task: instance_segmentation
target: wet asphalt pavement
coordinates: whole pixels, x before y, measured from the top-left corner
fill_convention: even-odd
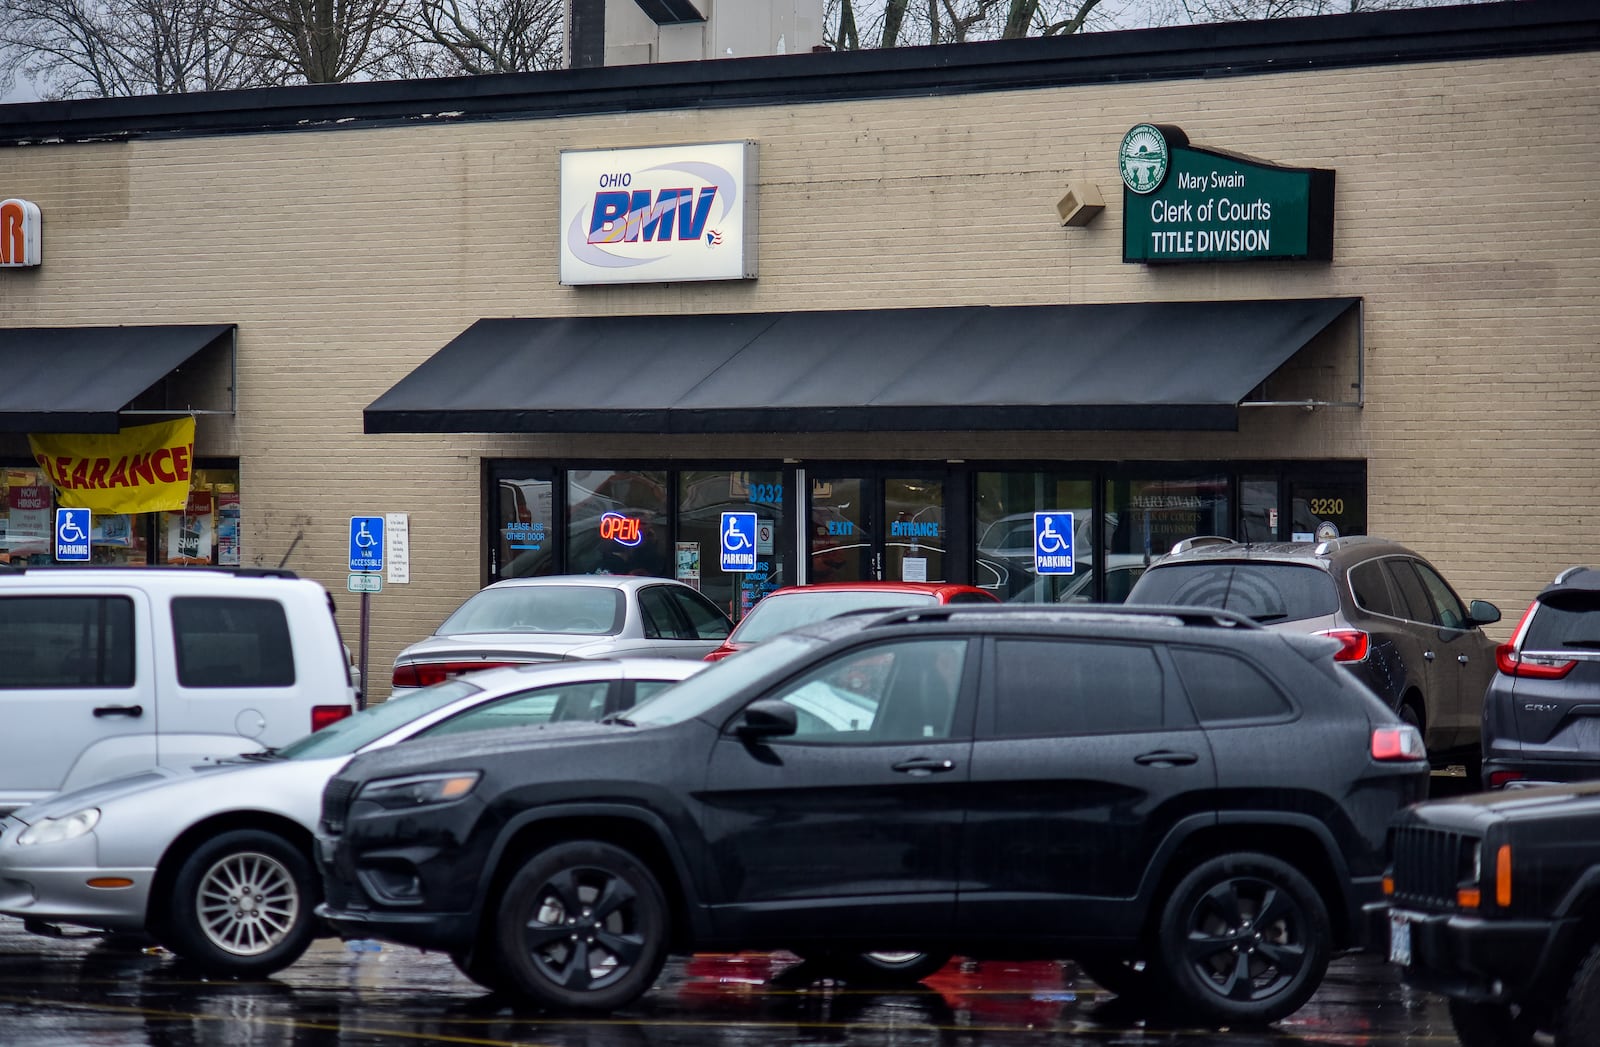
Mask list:
[[[703,956],[670,962],[656,988],[633,1007],[608,1017],[567,1017],[504,1004],[459,975],[447,957],[391,945],[360,952],[337,940],[319,941],[301,961],[271,980],[248,982],[205,980],[186,972],[168,955],[88,940],[53,940],[26,934],[17,920],[0,917],[0,1044],[4,1047],[393,1047],[423,1044],[564,1047],[794,1047],[826,1043],[866,1047],[976,1047],[1154,1044],[1260,1045],[1325,1044],[1371,1047],[1455,1044],[1442,999],[1406,990],[1387,966],[1371,956],[1338,958],[1313,1001],[1289,1019],[1265,1030],[1203,1030],[1147,1020],[1078,974],[1070,962],[997,963],[954,962],[916,991],[872,992],[814,979],[786,953]]]

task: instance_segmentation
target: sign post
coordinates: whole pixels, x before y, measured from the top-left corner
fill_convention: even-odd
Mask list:
[[[348,584],[350,591],[360,593],[359,662],[362,689],[358,697],[358,708],[366,709],[366,692],[369,686],[368,661],[370,629],[370,596],[372,592],[381,591],[384,556],[385,516],[356,516],[350,518],[349,545],[349,570],[351,574]]]

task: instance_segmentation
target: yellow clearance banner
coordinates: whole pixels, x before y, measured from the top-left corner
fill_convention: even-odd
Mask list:
[[[117,514],[183,510],[188,502],[192,469],[195,420],[191,418],[127,428],[114,435],[82,434],[30,434],[29,439],[35,459],[57,491],[57,500],[62,507],[90,509],[94,514]]]

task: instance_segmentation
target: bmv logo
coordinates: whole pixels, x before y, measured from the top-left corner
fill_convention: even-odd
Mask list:
[[[570,254],[583,263],[604,268],[634,267],[669,258],[680,244],[700,243],[702,250],[719,248],[724,240],[720,228],[740,203],[735,173],[718,164],[694,160],[677,160],[652,166],[604,172],[598,176],[593,198],[576,212],[566,230],[566,244]]]

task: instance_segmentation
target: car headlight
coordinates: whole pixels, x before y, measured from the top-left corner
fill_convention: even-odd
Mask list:
[[[17,838],[18,846],[26,846],[67,841],[84,835],[94,829],[100,818],[100,811],[96,808],[88,808],[60,818],[45,818],[28,826]]]
[[[470,793],[482,776],[476,771],[377,780],[369,783],[360,790],[359,799],[372,802],[389,809],[404,809],[459,800]]]

